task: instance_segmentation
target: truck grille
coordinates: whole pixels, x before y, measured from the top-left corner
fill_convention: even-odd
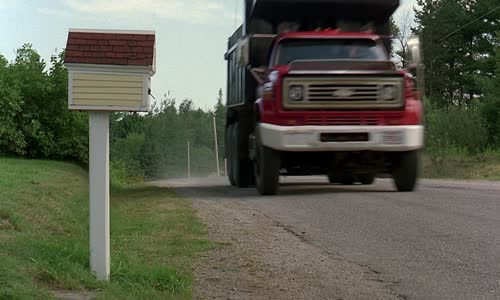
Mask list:
[[[326,83],[324,84],[313,84],[306,86],[307,88],[306,93],[308,101],[377,101],[379,98],[379,86],[374,84],[357,85],[341,84],[343,83],[333,84]],[[351,95],[346,95],[347,92]]]
[[[284,79],[283,90],[283,106],[288,109],[357,109],[400,108],[404,105],[403,88],[403,78],[399,77],[380,78],[366,77],[348,77],[317,78],[305,77],[290,77]],[[303,96],[302,100],[294,101],[289,99],[289,94],[290,88],[301,86],[303,90]],[[384,89],[389,87],[395,90],[394,97],[387,99],[383,94]]]
[[[313,117],[306,117],[305,121],[306,125],[321,126],[344,126],[363,125],[367,126],[372,125],[380,125],[383,123],[383,119],[381,117],[373,116],[346,117],[328,116],[317,116]]]

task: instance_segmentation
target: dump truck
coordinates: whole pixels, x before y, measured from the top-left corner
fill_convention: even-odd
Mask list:
[[[261,195],[273,195],[278,192],[281,176],[325,175],[332,184],[372,184],[377,176],[391,175],[399,192],[413,191],[417,183],[419,166],[419,152],[424,146],[424,138],[420,44],[417,37],[409,40],[410,66],[406,70],[398,69],[391,59],[391,17],[399,5],[399,0],[245,0],[243,23],[229,39],[225,58],[227,62],[227,107],[225,139],[228,174],[230,184],[241,188],[255,185]]]

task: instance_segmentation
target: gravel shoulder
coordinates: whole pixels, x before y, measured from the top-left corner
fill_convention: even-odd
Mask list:
[[[199,299],[397,299],[398,295],[391,287],[395,282],[368,268],[347,261],[335,253],[328,253],[308,243],[301,233],[297,233],[273,220],[261,212],[238,200],[201,197],[195,192],[186,187],[187,183],[180,182],[162,182],[161,186],[182,186],[180,193],[192,199],[193,205],[202,221],[207,225],[210,238],[223,246],[205,253],[200,259],[195,267],[195,285],[194,298]]]
[[[198,215],[207,226],[211,239],[222,244],[220,248],[204,253],[195,268],[195,298],[200,299],[472,299],[499,299],[498,273],[500,241],[498,237],[500,214],[498,198],[500,183],[483,181],[422,180],[414,193],[395,193],[391,180],[381,179],[371,186],[332,186],[322,177],[283,178],[280,195],[273,197],[259,197],[254,189],[231,189],[223,178],[210,178],[161,182],[160,185],[174,188],[178,194],[191,199]]]

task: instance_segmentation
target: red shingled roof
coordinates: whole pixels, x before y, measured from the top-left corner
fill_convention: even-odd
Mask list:
[[[65,55],[65,63],[97,64],[116,65],[153,66],[153,60],[155,44],[155,34],[151,32],[104,32],[92,31],[86,32],[82,30],[72,31],[70,30],[67,43]]]

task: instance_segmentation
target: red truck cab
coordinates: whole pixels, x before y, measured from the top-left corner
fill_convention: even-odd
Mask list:
[[[256,104],[262,123],[287,126],[324,125],[421,125],[423,114],[422,105],[411,74],[404,70],[397,70],[389,56],[380,37],[374,34],[342,32],[338,30],[327,30],[323,31],[283,33],[276,38],[271,54],[270,65],[266,67],[264,81],[260,84]],[[345,86],[333,86],[322,78],[322,87],[314,87],[299,85],[292,85],[295,89],[290,90],[283,86],[283,79],[289,82],[301,77],[308,78],[327,75],[341,80]],[[283,53],[283,45],[295,43],[299,49],[296,53]],[[363,77],[368,77],[368,81],[357,88],[347,81],[355,78],[359,81]],[[295,95],[300,94],[302,98],[289,102],[286,91]],[[392,99],[380,99],[383,93],[396,93]],[[372,80],[377,77],[384,79],[377,87]],[[331,53],[326,54],[323,48],[330,49]],[[319,51],[321,56],[315,55],[314,50]],[[311,49],[311,44],[316,44],[316,49]],[[356,101],[350,105],[349,101]]]

